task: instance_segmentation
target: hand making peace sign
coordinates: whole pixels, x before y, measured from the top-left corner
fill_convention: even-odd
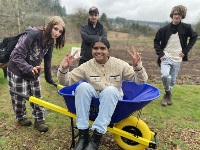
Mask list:
[[[68,52],[63,60],[62,59],[61,65],[63,69],[69,68],[72,64],[73,62],[81,58],[81,56],[80,56],[76,58],[73,57],[77,54],[75,53],[78,53],[78,50],[77,50],[71,55],[68,54]]]
[[[128,52],[131,56],[132,57],[133,65],[134,67],[138,66],[139,63],[141,63],[141,55],[140,57],[141,53],[139,53],[135,50],[134,46],[132,46],[132,50],[128,50]]]

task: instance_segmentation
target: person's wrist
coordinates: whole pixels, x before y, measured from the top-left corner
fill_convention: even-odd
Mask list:
[[[65,68],[61,65],[63,64],[60,64],[59,69],[58,69],[60,73],[65,74],[68,72],[68,68]]]
[[[138,71],[142,70],[143,66],[142,67],[142,62],[139,63],[135,65],[133,63],[133,67],[135,71]]]

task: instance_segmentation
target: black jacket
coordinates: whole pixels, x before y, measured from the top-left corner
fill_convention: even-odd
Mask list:
[[[102,24],[98,21],[95,28],[94,28],[92,23],[88,20],[89,21],[85,24],[81,26],[80,31],[81,36],[82,40],[81,50],[81,54],[79,54],[83,57],[81,59],[85,60],[89,60],[93,58],[91,53],[92,49],[92,46],[91,46],[93,42],[97,39],[98,39],[102,36],[107,37],[107,34],[105,29]]]
[[[185,24],[187,23],[180,22],[177,26],[178,33],[182,49],[182,53],[183,52],[185,56],[183,57],[183,61],[188,61],[188,53],[195,43],[197,39],[198,36],[196,32],[193,31],[190,24]],[[167,44],[169,39],[173,32],[172,27],[172,23],[169,24],[159,29],[156,34],[154,41],[154,48],[158,57],[158,63],[160,67],[160,58],[165,55],[163,51]],[[188,40],[189,37],[189,42]]]

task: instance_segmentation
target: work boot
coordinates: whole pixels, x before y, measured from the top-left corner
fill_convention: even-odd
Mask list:
[[[31,120],[27,118],[23,118],[23,119],[18,120],[18,124],[22,126],[31,126],[32,124]]]
[[[85,150],[98,150],[101,139],[103,134],[99,133],[95,130],[94,131],[92,137],[90,140],[89,144],[88,145]]]
[[[161,103],[162,106],[167,106],[167,97],[166,93],[165,93]]]
[[[166,91],[167,99],[167,103],[168,105],[172,105],[172,96],[171,91]]]
[[[43,132],[47,132],[48,130],[48,126],[44,124],[46,123],[42,120],[43,121],[39,121],[35,120],[34,125],[34,129],[35,127],[38,131]]]
[[[72,150],[82,150],[86,147],[89,142],[89,129],[87,129],[83,130],[79,129],[79,138],[77,143],[74,149]]]

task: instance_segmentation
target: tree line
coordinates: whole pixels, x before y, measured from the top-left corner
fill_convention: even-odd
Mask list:
[[[2,35],[6,36],[16,34],[25,30],[29,25],[38,26],[44,25],[46,20],[48,20],[50,16],[57,15],[61,16],[62,17],[66,16],[66,11],[65,7],[61,6],[60,1],[61,0],[0,0],[0,20],[1,18],[0,27],[0,33],[1,37]]]
[[[0,41],[4,36],[8,36],[20,33],[24,30],[29,26],[40,26],[45,25],[46,21],[52,16],[57,15],[62,17],[66,24],[66,36],[68,40],[71,40],[76,42],[80,42],[80,34],[79,32],[80,26],[86,22],[88,18],[88,11],[82,8],[78,8],[74,14],[68,15],[65,7],[61,5],[60,0],[0,0],[0,20],[1,18],[0,27]],[[150,36],[155,35],[157,29],[169,23],[170,22],[157,23],[159,22],[149,22],[133,20],[128,20],[124,18],[118,17],[114,19],[108,17],[104,12],[100,16],[100,20],[102,24],[103,24],[107,31],[111,30],[114,31],[124,32],[138,35],[143,34],[147,36],[150,35]],[[200,33],[200,20],[194,27],[197,32]]]

